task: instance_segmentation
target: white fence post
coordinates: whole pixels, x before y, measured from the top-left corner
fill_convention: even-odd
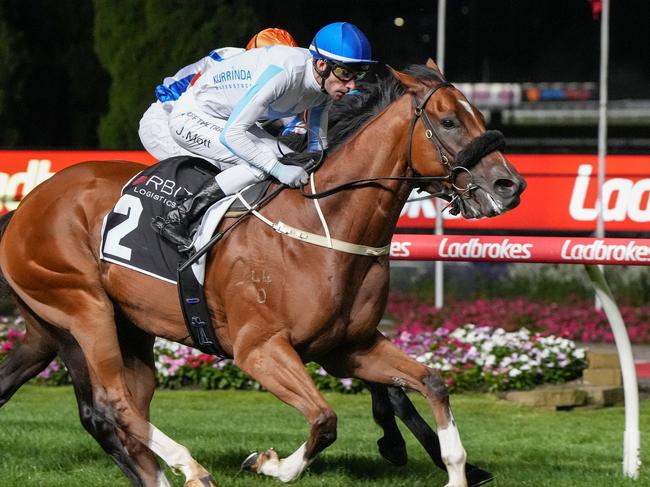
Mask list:
[[[623,462],[623,474],[634,479],[638,478],[640,463],[639,399],[637,379],[630,340],[620,312],[613,297],[603,273],[598,265],[584,264],[605,312],[613,332],[621,366],[623,379],[625,410],[625,424]]]

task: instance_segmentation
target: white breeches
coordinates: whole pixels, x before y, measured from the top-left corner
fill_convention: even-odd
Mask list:
[[[169,126],[170,115],[164,108],[162,102],[156,101],[147,109],[140,121],[138,133],[142,144],[147,151],[155,158],[160,161],[167,158],[183,155],[192,155],[190,152],[182,148],[172,137]]]
[[[262,170],[252,166],[242,159],[234,155],[220,140],[220,134],[228,121],[205,114],[196,107],[190,96],[184,96],[176,102],[169,121],[169,127],[173,140],[183,149],[208,160],[218,166],[222,171],[215,179],[226,195],[232,194],[249,185],[267,178],[267,174]],[[292,151],[285,146],[278,147],[278,143],[274,137],[257,125],[253,125],[248,131],[266,145],[279,157]]]

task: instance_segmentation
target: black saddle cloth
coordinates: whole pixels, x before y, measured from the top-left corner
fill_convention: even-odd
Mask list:
[[[180,256],[175,245],[162,238],[151,226],[152,219],[159,216],[163,217],[181,201],[196,192],[211,178],[218,174],[218,169],[204,159],[185,156],[180,156],[164,160],[141,171],[125,185],[120,198],[114,208],[105,218],[100,250],[102,259],[122,265],[169,282],[175,283]]]
[[[179,156],[164,160],[143,170],[131,179],[124,187],[120,198],[113,209],[105,218],[100,249],[101,258],[106,261],[113,262],[172,283],[176,283],[178,263],[186,257],[179,254],[176,246],[162,237],[151,226],[152,220],[157,217],[165,217],[167,213],[186,198],[194,194],[210,179],[215,177],[220,171],[213,165],[204,159],[186,156]],[[253,206],[265,193],[272,181],[264,180],[243,192],[244,198]],[[236,198],[226,216],[239,216],[248,209]],[[190,233],[201,223],[199,219],[191,224]]]

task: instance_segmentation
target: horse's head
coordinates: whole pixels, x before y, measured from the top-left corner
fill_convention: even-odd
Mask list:
[[[413,171],[422,176],[449,176],[443,183],[433,183],[423,188],[433,193],[441,193],[443,198],[452,201],[452,213],[461,213],[466,218],[475,218],[498,215],[517,206],[519,202],[519,196],[526,186],[525,180],[509,162],[502,153],[505,143],[502,133],[495,131],[486,131],[484,119],[479,110],[471,104],[461,92],[445,79],[435,63],[430,58],[426,65],[410,67],[406,72],[391,71],[393,75],[406,89],[413,101],[412,119],[407,137],[407,161]]]

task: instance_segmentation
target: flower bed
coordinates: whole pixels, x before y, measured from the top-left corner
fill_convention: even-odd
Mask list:
[[[218,360],[215,356],[204,354],[195,349],[161,339],[156,339],[155,348],[157,379],[160,386],[168,388],[175,388],[193,386],[208,389],[261,389],[260,385],[248,375],[235,366],[231,360]],[[323,368],[314,363],[308,363],[307,369],[317,386],[320,390],[335,391],[345,393],[355,393],[362,390],[363,386],[360,381],[351,379],[339,379],[328,375]]]
[[[576,347],[571,340],[532,333],[525,329],[515,332],[506,332],[503,328],[479,327],[469,324],[452,330],[442,327],[437,329],[419,324],[401,326],[393,342],[422,363],[437,370],[445,379],[450,390],[484,390],[491,391],[528,389],[543,383],[563,383],[580,377],[586,365],[585,350]]]
[[[432,305],[398,293],[392,293],[388,302],[387,312],[398,324],[407,325],[419,323],[452,330],[469,323],[475,323],[482,326],[501,327],[508,331],[515,331],[524,327],[544,335],[554,335],[582,342],[603,342],[612,343],[614,339],[610,326],[604,311],[596,311],[592,302],[582,302],[557,304],[530,301],[524,298],[506,299],[481,299],[469,302],[448,302],[443,309],[437,309]],[[632,343],[650,343],[650,306],[620,306],[620,310]]]
[[[393,296],[388,310],[402,322],[393,339],[398,346],[421,362],[439,371],[446,380],[451,390],[488,390],[526,389],[542,383],[559,383],[579,377],[585,365],[584,350],[577,349],[573,342],[564,337],[558,338],[547,332],[533,333],[525,329],[510,333],[497,326],[497,305],[480,302],[465,305],[461,318],[453,319],[429,306]],[[260,385],[234,365],[231,360],[218,360],[214,357],[175,343],[157,339],[155,346],[156,375],[159,386],[167,388],[196,387],[207,389],[261,389]],[[306,368],[320,390],[356,393],[365,388],[359,380],[334,378],[316,364],[310,362]],[[15,347],[24,336],[22,318],[0,318],[0,358]],[[70,383],[70,378],[58,358],[36,377],[37,382],[55,385]],[[529,324],[531,308],[509,302],[506,306],[520,312],[518,320],[506,322],[510,327]],[[458,319],[477,322],[487,326],[460,325]],[[483,314],[486,319],[478,319]]]

